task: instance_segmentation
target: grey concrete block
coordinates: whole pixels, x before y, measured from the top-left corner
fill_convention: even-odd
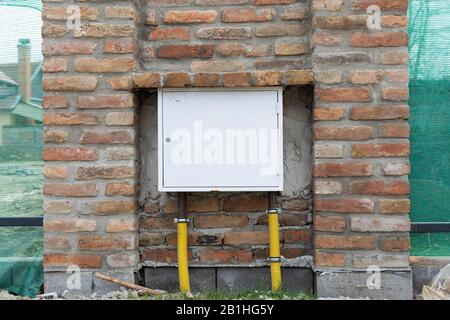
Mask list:
[[[92,290],[93,282],[92,278],[93,276],[93,272],[87,271],[83,271],[76,275],[71,273],[67,273],[62,271],[46,271],[44,275],[44,293],[56,293],[61,294],[67,292],[73,295],[88,295],[92,294]]]
[[[416,265],[412,265],[413,283],[413,287],[414,295],[419,295],[422,291],[423,285],[429,285],[434,277],[438,274],[442,267],[440,266],[434,266]]]
[[[166,290],[167,291],[177,291],[179,288],[178,271],[176,267],[145,267],[144,272],[145,286],[150,288]],[[194,267],[189,269],[189,274],[191,289],[194,292],[204,292],[210,290],[214,290],[216,281],[215,268],[210,268]]]
[[[349,297],[350,298],[367,298],[379,300],[383,299],[394,300],[409,300],[413,298],[412,289],[412,275],[411,271],[382,271],[380,275],[380,288],[369,289],[367,285],[368,278],[372,275],[363,271],[337,272],[323,272],[317,271],[315,275],[316,293],[318,297],[329,298]]]
[[[119,290],[121,286],[111,282],[103,280],[93,276],[93,291],[98,295],[103,295],[113,291]],[[123,271],[102,271],[101,273],[118,279],[132,283],[135,283],[136,281],[134,272],[131,270],[125,270]]]
[[[225,268],[217,268],[217,288],[229,291],[237,291],[235,292],[253,290],[269,290],[271,287],[271,282],[270,267],[264,267],[253,268],[243,267],[238,267],[232,268],[229,267]],[[307,293],[311,293],[313,290],[313,273],[311,269],[305,268],[283,268],[282,271],[283,289],[289,291],[299,291]]]

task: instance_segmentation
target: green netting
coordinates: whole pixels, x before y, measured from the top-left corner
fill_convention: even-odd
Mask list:
[[[409,67],[410,77],[410,98],[411,116],[410,120],[411,132],[411,220],[417,222],[450,222],[450,68],[450,1],[436,0],[409,0],[409,11],[410,63]],[[436,234],[412,234],[412,254],[419,255],[450,255],[450,247],[449,234],[440,233]]]
[[[10,6],[21,7],[26,7],[35,9],[41,11],[42,9],[42,4],[40,0],[0,0],[0,5]]]
[[[40,1],[0,1],[0,177],[0,218],[11,217],[34,217],[43,215],[42,205],[43,165],[41,157],[43,145],[41,70],[42,59],[40,52],[41,39],[40,32],[42,23],[39,11],[41,7]],[[43,231],[42,227],[0,227],[0,289],[24,296],[33,296],[41,292],[43,281]],[[29,59],[20,59],[21,54],[29,55],[31,60],[29,68],[24,68],[24,63]],[[31,95],[23,94],[29,90]],[[32,71],[24,72],[25,69]]]

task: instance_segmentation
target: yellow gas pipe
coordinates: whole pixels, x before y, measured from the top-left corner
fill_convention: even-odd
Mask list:
[[[188,294],[190,291],[190,287],[188,267],[188,257],[187,253],[188,249],[187,242],[188,224],[189,220],[187,218],[186,207],[186,193],[179,193],[179,218],[175,219],[175,221],[177,224],[177,246],[178,268],[179,282],[180,292]]]
[[[282,286],[281,265],[280,243],[279,236],[279,225],[278,216],[279,210],[275,206],[275,193],[269,192],[268,196],[269,200],[269,209],[267,210],[268,216],[269,231],[270,249],[270,255],[269,259],[271,272],[272,291],[276,291],[280,290]]]

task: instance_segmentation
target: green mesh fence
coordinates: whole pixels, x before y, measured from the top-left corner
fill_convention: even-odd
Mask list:
[[[450,69],[450,0],[409,0],[410,67],[410,98],[411,116],[410,120],[411,132],[411,218],[413,222],[450,222]],[[445,233],[434,234],[412,234],[412,255],[450,256],[450,235]]]
[[[41,5],[40,1],[0,1],[0,171],[0,219],[8,217],[39,217],[43,216],[42,205],[43,163],[41,157],[43,145],[41,70],[42,58],[40,54],[41,37],[40,32],[42,23],[40,13]],[[0,226],[0,289],[24,296],[34,296],[42,290],[43,278],[43,231],[42,227],[10,227]]]

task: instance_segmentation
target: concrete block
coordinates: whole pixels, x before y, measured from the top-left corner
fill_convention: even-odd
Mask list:
[[[92,294],[93,278],[93,272],[89,271],[83,271],[76,275],[72,273],[68,273],[61,271],[46,271],[44,278],[44,293],[56,293],[61,294],[67,292],[73,295],[88,295]]]
[[[337,298],[341,297],[358,298],[368,298],[378,300],[386,299],[391,300],[409,300],[413,298],[412,289],[412,275],[411,271],[382,271],[380,274],[380,288],[369,289],[367,285],[368,278],[374,274],[363,271],[335,272],[331,271],[330,272],[316,271],[315,275],[316,291],[317,297],[322,298]]]
[[[424,285],[430,285],[432,280],[439,272],[442,268],[441,266],[436,266],[416,265],[412,265],[413,288],[414,296],[419,295],[422,291],[423,284]]]
[[[145,267],[144,272],[145,286],[151,288],[164,290],[173,292],[179,290],[178,271],[176,267]],[[194,267],[189,269],[190,283],[192,292],[203,292],[213,290],[215,289],[216,278],[215,273],[215,268]]]
[[[217,268],[217,288],[229,291],[265,290],[269,290],[271,287],[270,267],[264,267],[253,268],[243,267],[227,267],[225,268]],[[289,291],[301,291],[307,293],[311,293],[313,290],[313,273],[311,269],[305,268],[282,268],[283,289]]]

